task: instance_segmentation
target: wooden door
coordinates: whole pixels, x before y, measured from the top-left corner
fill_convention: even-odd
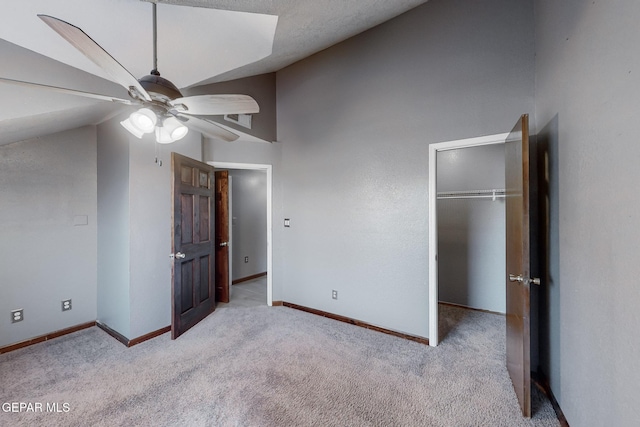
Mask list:
[[[172,152],[172,201],[173,205],[172,228],[172,250],[174,258],[172,272],[172,340],[178,337],[212,312],[215,308],[213,219],[214,215],[214,181],[213,168],[208,165]]]
[[[507,367],[524,417],[531,417],[531,378],[530,355],[530,283],[539,284],[539,279],[530,279],[530,227],[529,204],[529,136],[528,115],[522,115],[508,137],[505,144],[506,216],[506,334]]]
[[[229,275],[229,215],[228,176],[228,171],[215,171],[215,178],[216,205],[215,226],[215,245],[216,281],[216,301],[226,303],[230,302]]]

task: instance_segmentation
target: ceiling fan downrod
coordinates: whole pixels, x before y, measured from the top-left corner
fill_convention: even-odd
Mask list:
[[[182,97],[183,96],[178,88],[170,81],[162,77],[158,69],[158,60],[157,47],[158,43],[157,20],[157,4],[155,1],[150,3],[152,4],[153,50],[153,68],[150,72],[150,74],[139,79],[138,80],[142,87],[150,94],[154,101],[158,101],[163,104],[170,100]],[[134,93],[134,98],[136,98]]]
[[[154,1],[152,4],[153,34],[153,68],[150,73],[152,75],[161,76],[158,70],[157,61],[157,5]]]

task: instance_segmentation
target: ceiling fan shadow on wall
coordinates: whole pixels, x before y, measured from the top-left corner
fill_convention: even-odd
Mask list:
[[[231,114],[251,114],[259,112],[259,106],[253,98],[247,95],[201,95],[184,97],[176,86],[168,80],[161,77],[157,69],[157,25],[156,4],[152,2],[153,12],[153,68],[149,75],[137,79],[106,51],[80,28],[57,18],[46,15],[38,15],[38,17],[90,60],[103,69],[112,80],[125,88],[131,99],[125,99],[88,92],[0,77],[1,82],[23,86],[39,88],[51,91],[118,103],[138,108],[127,119],[121,122],[122,126],[139,139],[146,133],[155,133],[156,142],[163,144],[174,142],[184,137],[190,128],[208,136],[228,141],[235,141],[239,136],[219,126],[204,116]]]

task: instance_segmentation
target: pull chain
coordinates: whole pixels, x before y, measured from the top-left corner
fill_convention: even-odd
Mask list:
[[[161,149],[160,145],[156,140],[155,145],[155,163],[160,167],[162,167],[162,159],[160,158],[161,156]]]

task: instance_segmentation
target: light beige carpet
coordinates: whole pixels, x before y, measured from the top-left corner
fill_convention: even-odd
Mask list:
[[[0,426],[17,426],[385,426],[559,426],[554,411],[541,394],[534,390],[534,416],[530,421],[522,418],[504,366],[504,317],[443,306],[442,330],[448,334],[441,345],[435,348],[288,308],[263,306],[252,308],[222,307],[175,342],[167,334],[128,349],[99,329],[92,328],[0,356],[0,404],[15,402],[43,404],[43,412],[0,412]],[[59,412],[47,412],[46,403],[57,403]]]

